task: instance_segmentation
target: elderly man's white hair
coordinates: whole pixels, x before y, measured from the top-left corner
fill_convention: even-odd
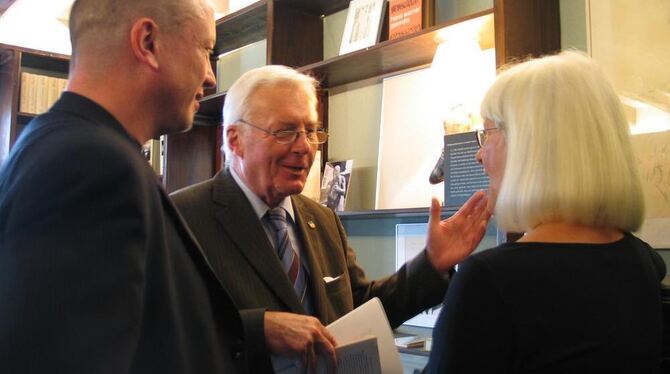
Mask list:
[[[274,86],[287,84],[295,86],[296,89],[303,90],[308,96],[308,105],[315,109],[317,103],[316,90],[319,82],[312,77],[301,73],[291,68],[280,65],[268,65],[262,67],[250,70],[241,76],[231,87],[227,92],[223,110],[224,138],[222,149],[225,154],[226,164],[230,163],[232,159],[232,151],[230,150],[226,140],[226,131],[228,127],[244,117],[249,107],[249,98],[258,89],[262,87]]]

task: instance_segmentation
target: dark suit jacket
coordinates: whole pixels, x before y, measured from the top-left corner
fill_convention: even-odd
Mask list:
[[[72,93],[65,93],[48,113],[37,118],[26,128],[0,171],[0,359],[3,373],[233,373],[246,371],[240,317],[229,296],[216,277],[205,257],[140,152],[140,146],[107,111],[90,100]]]
[[[201,244],[217,273],[240,309],[265,307],[271,310],[305,313],[279,260],[249,201],[229,173],[224,170],[211,179],[174,193],[171,197]],[[374,296],[381,298],[391,325],[395,327],[425,309],[441,302],[446,290],[447,282],[429,263],[424,253],[387,278],[370,282],[356,262],[355,252],[349,247],[346,234],[337,215],[331,210],[301,195],[293,195],[292,200],[296,217],[297,230],[300,236],[310,273],[309,283],[316,315],[323,324],[329,324]],[[243,311],[246,329],[262,331],[262,319],[247,319]],[[327,276],[338,279],[327,284],[323,279]]]

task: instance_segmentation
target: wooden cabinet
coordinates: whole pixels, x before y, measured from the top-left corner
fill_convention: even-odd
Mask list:
[[[493,8],[428,27],[421,32],[390,41],[383,41],[369,48],[323,60],[323,17],[348,7],[348,0],[262,0],[217,21],[217,34],[216,55],[226,52],[263,39],[267,39],[266,64],[285,64],[317,77],[322,83],[320,114],[324,125],[328,126],[327,109],[329,88],[355,82],[377,83],[386,76],[429,64],[432,60],[439,42],[436,37],[441,29],[486,14],[494,14],[496,59],[498,67],[511,59],[554,52],[560,49],[559,0],[493,0]],[[167,137],[168,161],[166,173],[166,188],[171,191],[210,177],[221,167],[220,147],[221,143],[221,111],[226,93],[215,93],[204,98],[197,118],[195,131]],[[327,148],[323,148],[323,159],[327,160]],[[170,162],[176,158],[179,162]]]
[[[25,126],[36,114],[22,111],[19,105],[21,90],[26,88],[21,86],[21,73],[30,71],[36,74],[54,77],[64,77],[68,74],[69,64],[69,57],[64,55],[11,46],[0,44],[0,165],[5,160],[12,146]]]

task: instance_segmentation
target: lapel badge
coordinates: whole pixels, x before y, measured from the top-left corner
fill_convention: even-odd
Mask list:
[[[307,223],[307,225],[312,229],[316,229],[316,223],[315,225],[314,221],[310,220]]]

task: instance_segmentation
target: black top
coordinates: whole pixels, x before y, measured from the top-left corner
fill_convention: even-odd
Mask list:
[[[232,373],[245,371],[242,329],[239,315],[192,236],[140,152],[140,146],[111,114],[85,97],[66,92],[50,111],[34,120],[26,127],[0,171],[0,360],[3,373]]]
[[[657,371],[661,355],[661,310],[658,281],[665,276],[665,266],[661,258],[646,243],[627,233],[620,241],[603,244],[510,243],[472,256],[462,264],[453,279],[445,299],[445,304],[433,332],[434,341],[426,373],[648,373]]]

